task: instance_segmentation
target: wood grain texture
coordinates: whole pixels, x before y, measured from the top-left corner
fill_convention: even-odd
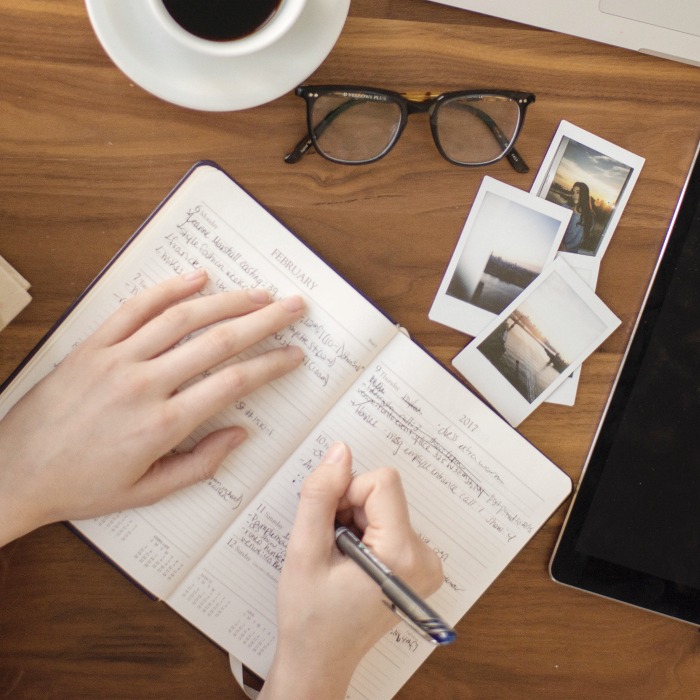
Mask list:
[[[0,377],[6,377],[196,159],[213,158],[314,249],[447,365],[470,338],[428,320],[427,313],[482,177],[486,174],[528,190],[561,118],[645,157],[646,164],[604,260],[598,291],[624,324],[585,364],[576,407],[542,406],[521,427],[521,432],[576,480],[579,476],[700,134],[700,69],[417,0],[353,0],[350,16],[335,49],[308,81],[360,83],[402,90],[506,87],[536,92],[518,147],[532,172],[519,176],[505,163],[474,170],[452,167],[436,154],[425,119],[414,116],[396,149],[379,163],[361,168],[339,167],[310,154],[293,167],[281,159],[304,132],[304,104],[291,94],[255,109],[220,114],[181,109],[147,94],[114,67],[94,37],[81,0],[0,0],[0,253],[32,283],[33,302],[0,336]],[[0,698],[244,698],[231,679],[227,657],[164,605],[152,602],[61,524],[34,533],[0,550]],[[699,698],[700,638],[694,628],[557,586],[548,579],[547,565],[565,510],[560,510],[460,623],[458,643],[435,653],[399,694],[399,698],[617,698]]]

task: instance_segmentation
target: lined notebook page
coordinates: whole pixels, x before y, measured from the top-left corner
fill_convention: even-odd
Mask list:
[[[182,448],[220,426],[235,424],[246,426],[250,439],[229,458],[213,479],[178,493],[153,506],[76,523],[77,528],[154,595],[164,597],[255,494],[371,359],[396,331],[396,327],[218,169],[200,165],[163,206],[10,386],[0,396],[0,416],[104,320],[127,298],[167,277],[203,266],[209,273],[208,293],[250,287],[265,287],[278,297],[300,292],[307,301],[308,313],[294,325],[238,357],[243,357],[280,345],[299,344],[305,351],[305,363],[292,373],[233,404],[229,409],[201,427]]]
[[[429,602],[451,623],[456,623],[567,496],[571,488],[570,479],[404,335],[397,335],[270,482],[248,510],[244,511],[168,603],[260,675],[266,675],[275,648],[275,588],[298,501],[301,483],[334,439],[345,440],[351,447],[357,472],[392,464],[400,470],[411,512],[412,525],[443,561],[445,583]],[[397,627],[369,653],[354,677],[349,697],[375,699],[392,697],[434,647],[417,636],[406,624],[398,622]]]

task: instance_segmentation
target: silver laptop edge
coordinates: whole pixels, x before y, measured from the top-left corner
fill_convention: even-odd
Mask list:
[[[622,47],[658,57],[679,61],[700,67],[700,3],[692,0],[630,0],[431,0],[444,4],[588,39]]]

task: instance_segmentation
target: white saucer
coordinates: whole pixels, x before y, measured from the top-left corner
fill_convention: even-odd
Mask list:
[[[207,111],[228,111],[250,108],[270,101],[286,93],[308,78],[327,57],[342,31],[349,9],[350,0],[309,0],[295,26],[274,44],[253,54],[231,57],[218,57],[195,53],[185,48],[161,28],[144,0],[86,0],[87,11],[95,33],[109,57],[128,77],[144,89],[162,99],[180,106]]]

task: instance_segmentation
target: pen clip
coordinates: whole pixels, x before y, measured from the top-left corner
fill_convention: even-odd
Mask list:
[[[425,640],[434,645],[450,644],[456,637],[454,630],[445,626],[440,620],[435,619],[425,620],[424,622],[432,631],[430,631],[404,613],[400,608],[387,599],[383,599],[384,604],[395,614],[406,623]]]

